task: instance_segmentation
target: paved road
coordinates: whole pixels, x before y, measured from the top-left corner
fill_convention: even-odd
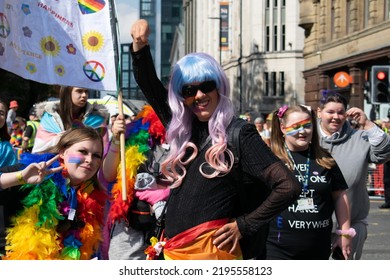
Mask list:
[[[380,209],[377,207],[385,201],[381,200],[371,200],[371,204],[370,213],[368,219],[369,226],[368,229],[368,237],[366,241],[365,245],[363,249],[362,260],[390,260],[390,209]]]

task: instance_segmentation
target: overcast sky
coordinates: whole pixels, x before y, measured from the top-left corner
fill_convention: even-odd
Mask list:
[[[133,22],[139,18],[139,0],[114,0],[115,2],[117,15],[118,19],[120,38],[120,43],[131,43],[130,29]]]

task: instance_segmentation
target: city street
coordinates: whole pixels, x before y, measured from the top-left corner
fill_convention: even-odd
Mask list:
[[[362,258],[364,260],[390,260],[390,209],[379,209],[378,206],[384,203],[383,199],[378,200],[372,199],[370,205],[371,203],[370,213],[368,219],[369,226],[368,229],[368,237],[365,244],[363,251]]]

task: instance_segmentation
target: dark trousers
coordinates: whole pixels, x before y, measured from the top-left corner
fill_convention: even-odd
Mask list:
[[[385,203],[389,203],[390,205],[390,182],[386,182],[385,184],[384,182],[384,193]]]

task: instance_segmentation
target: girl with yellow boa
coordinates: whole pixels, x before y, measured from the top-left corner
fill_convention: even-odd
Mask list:
[[[24,208],[14,219],[13,226],[7,230],[6,244],[6,254],[2,259],[13,260],[37,260],[60,259],[75,260],[92,258],[97,251],[102,237],[103,211],[107,196],[105,191],[100,185],[96,175],[100,167],[103,154],[103,147],[102,138],[94,129],[86,127],[72,129],[64,133],[57,145],[48,150],[48,154],[39,155],[33,154],[23,154],[21,161],[29,166],[20,172],[15,173],[18,183],[26,183],[20,188],[29,190],[27,197],[22,201]],[[3,186],[8,187],[12,182],[7,181],[9,176],[4,176]]]

